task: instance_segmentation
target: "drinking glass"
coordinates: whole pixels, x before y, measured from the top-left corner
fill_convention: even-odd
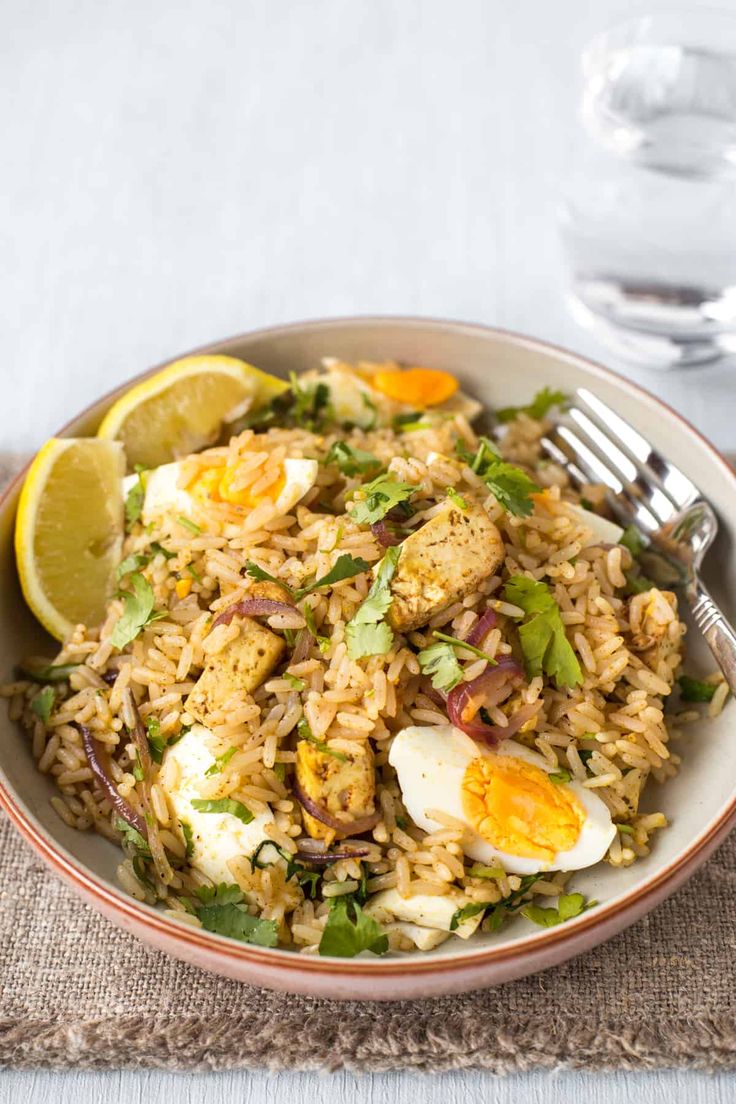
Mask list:
[[[719,357],[726,348],[736,347],[736,16],[702,8],[692,12],[661,12],[628,21],[596,37],[583,52],[582,120],[585,134],[564,189],[560,225],[577,317],[627,356],[663,367],[698,364]]]

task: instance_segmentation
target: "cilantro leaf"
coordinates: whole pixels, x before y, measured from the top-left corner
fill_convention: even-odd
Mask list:
[[[388,949],[388,939],[375,919],[364,912],[358,902],[342,897],[333,898],[329,915],[319,945],[319,954],[341,957],[352,957],[366,950],[378,955],[386,953]]]
[[[266,581],[271,582],[279,586],[288,594],[293,597],[294,593],[291,587],[281,580],[272,575],[253,561],[246,561],[246,574],[250,577],[258,581]]]
[[[683,675],[678,678],[680,693],[682,700],[689,702],[710,702],[714,695],[718,684],[705,682]]]
[[[517,575],[512,577],[504,588],[504,595],[507,601],[521,607],[528,617],[519,629],[519,637],[525,659],[528,676],[535,677],[544,673],[555,680],[557,687],[572,687],[582,683],[583,677],[579,662],[567,638],[558,606],[548,586],[524,576]]]
[[[155,541],[150,543],[150,548],[153,553],[163,555],[166,561],[177,557],[177,553],[167,549],[157,541]]]
[[[381,461],[372,453],[350,446],[344,441],[337,441],[332,444],[325,459],[325,464],[335,464],[343,474],[350,476],[361,474],[366,474],[370,471],[381,467]]]
[[[466,499],[461,495],[452,487],[447,487],[447,496],[460,510],[466,510],[468,505]]]
[[[619,544],[627,548],[635,559],[643,552],[647,545],[643,536],[635,525],[629,524],[625,529],[619,540]]]
[[[36,667],[21,665],[20,670],[21,674],[32,681],[43,684],[48,683],[55,683],[67,680],[70,674],[80,666],[79,662],[64,664],[53,664]]]
[[[348,655],[352,659],[357,659],[372,655],[386,654],[391,648],[393,641],[393,632],[383,619],[391,604],[393,597],[390,588],[390,583],[396,571],[401,551],[401,546],[395,546],[387,549],[383,558],[378,566],[376,576],[367,596],[346,627],[346,635]]]
[[[502,867],[490,867],[476,862],[468,871],[469,875],[476,878],[496,880],[505,877],[505,872]]]
[[[459,639],[435,630],[432,634],[435,638],[467,651],[484,659],[493,666],[497,665],[497,661],[481,649],[463,640]]]
[[[521,915],[543,927],[552,927],[578,916],[597,902],[591,901],[586,903],[585,897],[581,893],[560,894],[557,908],[545,908],[530,904],[521,909]]]
[[[191,799],[191,805],[195,810],[206,813],[229,814],[239,819],[246,825],[254,819],[253,813],[243,804],[235,799],[227,798],[220,799]]]
[[[326,742],[322,741],[315,737],[306,718],[302,716],[297,724],[297,731],[299,738],[307,741],[313,744],[319,751],[332,757],[341,762],[349,762],[349,757],[343,753],[331,748]]]
[[[571,772],[564,768],[562,768],[557,771],[550,773],[548,776],[551,781],[562,784],[570,782],[572,777]]]
[[[302,609],[303,615],[305,619],[307,629],[317,642],[320,652],[324,654],[330,648],[330,642],[329,638],[318,633],[313,609],[306,603]]]
[[[133,846],[137,852],[146,857],[150,856],[150,849],[147,841],[140,832],[121,817],[116,816],[113,822],[113,826],[121,835],[125,842]]]
[[[149,562],[149,557],[142,553],[132,553],[123,559],[118,566],[116,573],[118,579],[132,572],[136,572]]]
[[[433,688],[440,691],[449,691],[462,681],[463,670],[457,659],[453,645],[445,642],[438,642],[420,651],[417,655],[420,668],[425,675],[431,676]]]
[[[136,465],[136,469],[138,477],[137,480],[128,491],[125,502],[125,517],[126,527],[129,531],[135,523],[140,519],[145,497],[145,487],[143,479],[143,474],[144,468]]]
[[[180,825],[185,842],[185,858],[189,859],[192,857],[194,850],[193,831],[191,826],[187,821],[181,820]]]
[[[153,761],[160,764],[163,759],[163,754],[167,745],[166,737],[161,734],[160,719],[154,715],[150,715],[145,718],[145,722],[150,753]]]
[[[195,891],[202,904],[193,910],[205,929],[243,941],[269,947],[278,946],[278,928],[275,921],[258,919],[249,914],[242,906],[244,895],[239,886],[220,883],[215,887],[202,886]]]
[[[205,777],[211,777],[221,773],[227,764],[237,752],[238,748],[234,746],[229,748],[219,756],[215,760],[205,771]]]
[[[481,912],[484,912],[489,906],[488,902],[470,902],[453,913],[450,923],[450,931],[454,931],[467,919],[471,918]]]
[[[52,686],[44,686],[32,699],[30,705],[32,711],[44,724],[48,724],[55,701],[56,693]]]
[[[359,524],[370,525],[384,518],[387,513],[395,507],[401,505],[408,507],[408,501],[416,490],[416,486],[395,480],[390,474],[386,473],[379,476],[362,488],[365,497],[355,502],[348,511],[353,520]]]
[[[355,558],[348,554],[342,554],[338,558],[331,570],[325,575],[306,586],[298,589],[294,594],[297,602],[306,595],[319,588],[327,586],[370,570],[370,564],[360,556]]]
[[[139,573],[132,573],[128,579],[132,590],[122,592],[124,607],[123,613],[116,623],[110,638],[113,645],[121,650],[134,639],[145,626],[153,621],[165,616],[164,612],[154,613],[154,592],[148,581]]]
[[[200,535],[202,531],[201,527],[190,519],[183,515],[178,515],[176,521],[194,535]]]
[[[626,583],[623,591],[624,595],[629,596],[643,593],[651,589],[655,586],[654,582],[639,572],[629,571],[624,572]]]
[[[304,680],[287,672],[281,676],[289,683],[293,690],[299,692],[305,689],[306,684]]]
[[[522,413],[537,420],[543,419],[549,412],[552,407],[558,406],[564,409],[570,398],[563,391],[554,390],[546,386],[534,395],[531,403],[521,406],[512,406],[501,408],[495,412],[496,419],[503,424],[513,420]]]
[[[318,431],[326,421],[333,417],[333,412],[328,385],[321,381],[314,383],[300,383],[295,374],[291,372],[290,380],[293,403],[291,410],[291,415],[295,424],[313,432]]]
[[[456,453],[481,478],[500,504],[511,514],[522,517],[529,516],[533,511],[534,505],[529,495],[540,490],[539,486],[520,468],[503,460],[494,444],[486,437],[480,437],[478,448],[474,454],[469,452],[463,441],[456,442]]]

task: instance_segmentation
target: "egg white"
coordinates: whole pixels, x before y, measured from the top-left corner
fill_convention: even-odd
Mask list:
[[[190,517],[195,509],[195,499],[187,490],[179,486],[183,462],[173,462],[157,467],[144,475],[145,493],[141,516],[143,523],[148,524],[169,515]],[[311,488],[316,480],[319,466],[315,459],[287,458],[283,462],[285,483],[274,502],[274,516],[286,514]],[[125,496],[138,479],[137,475],[125,477],[123,484],[123,491]]]
[[[395,737],[389,753],[389,762],[396,769],[404,803],[413,821],[428,833],[437,830],[442,826],[426,814],[428,810],[438,810],[462,822],[467,828],[462,844],[465,853],[473,859],[488,865],[498,860],[507,872],[523,875],[533,874],[548,870],[575,870],[593,865],[603,858],[616,832],[606,805],[597,795],[577,782],[564,783],[584,809],[585,817],[578,839],[572,848],[557,853],[551,863],[545,863],[535,858],[514,855],[495,848],[471,827],[462,806],[462,781],[469,763],[480,756],[512,756],[538,767],[549,774],[556,770],[541,756],[509,738],[493,749],[482,748],[463,732],[451,725],[414,726],[403,729]]]
[[[270,812],[257,814],[248,825],[230,813],[207,813],[194,809],[191,804],[193,799],[210,798],[226,795],[212,792],[212,778],[206,779],[204,774],[226,747],[218,748],[210,730],[202,725],[194,725],[184,737],[165,752],[164,763],[174,759],[179,769],[177,783],[168,790],[172,806],[178,818],[190,825],[192,852],[190,864],[217,883],[232,884],[234,880],[227,861],[240,856],[250,857],[260,842],[267,838],[264,828],[274,820]]]
[[[357,376],[338,370],[329,370],[324,373],[314,376],[309,382],[325,384],[328,388],[335,419],[339,423],[351,423],[364,429],[377,425],[389,424],[390,416],[381,417],[381,412],[386,403],[386,397],[381,394]]]

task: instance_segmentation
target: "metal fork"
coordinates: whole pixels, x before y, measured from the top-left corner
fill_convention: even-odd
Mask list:
[[[589,390],[581,387],[542,441],[546,454],[564,466],[575,484],[602,483],[607,487],[607,498],[612,511],[624,525],[634,525],[645,539],[646,547],[639,558],[646,575],[659,585],[677,589],[685,596],[695,620],[732,690],[736,695],[736,633],[698,576],[703,559],[717,534],[718,524],[714,511],[697,487],[673,464],[660,454],[643,436]]]

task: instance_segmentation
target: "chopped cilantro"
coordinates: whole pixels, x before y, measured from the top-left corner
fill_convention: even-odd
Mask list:
[[[447,489],[447,496],[460,510],[466,510],[468,505],[466,499],[456,491],[452,486]]]
[[[150,550],[156,554],[161,554],[167,561],[176,557],[177,553],[167,549],[158,542],[155,541],[150,544]]]
[[[381,463],[376,456],[369,452],[350,446],[345,441],[336,441],[332,445],[325,459],[325,464],[335,464],[342,473],[348,476],[362,475],[381,467]]]
[[[201,576],[191,563],[188,563],[185,567],[185,569],[193,579],[197,582],[201,584],[202,580]]]
[[[209,887],[200,887],[197,892],[202,904],[194,910],[203,927],[207,930],[246,942],[268,947],[275,947],[278,943],[278,928],[275,920],[264,920],[251,916],[242,905],[244,895],[238,886],[222,883],[214,890]]]
[[[589,749],[580,749],[578,752],[580,758],[583,764],[587,769],[587,765],[594,752]],[[584,734],[587,736],[589,734]]]
[[[554,406],[560,406],[563,410],[570,398],[563,391],[553,390],[546,386],[536,393],[531,403],[523,406],[512,406],[499,409],[496,413],[496,419],[502,423],[510,422],[523,413],[533,419],[540,420],[544,418]]]
[[[381,655],[389,652],[393,643],[393,632],[383,619],[392,602],[390,583],[396,571],[401,551],[400,545],[388,548],[378,566],[376,576],[367,596],[346,627],[347,648],[349,657],[354,660],[373,655]]]
[[[572,777],[571,772],[564,768],[562,768],[549,774],[549,779],[556,783],[569,783]]]
[[[584,509],[590,512],[595,512],[594,503],[583,495],[580,499],[580,506]]]
[[[416,486],[396,480],[386,472],[362,487],[364,498],[354,502],[348,513],[357,524],[371,525],[385,517],[387,513],[395,507],[401,505],[410,517],[408,501],[416,490]]]
[[[306,684],[304,680],[288,673],[284,673],[283,678],[289,683],[293,690],[298,691],[302,691],[305,687]]]
[[[110,640],[115,647],[121,649],[133,640],[146,625],[165,616],[165,612],[153,613],[154,593],[148,581],[139,573],[133,573],[128,577],[132,591],[123,591],[121,595],[124,602],[124,611],[114,626]]]
[[[182,515],[178,515],[176,519],[178,523],[195,535],[198,535],[202,533],[201,527],[189,519]]]
[[[297,724],[297,731],[299,738],[307,741],[311,743],[321,752],[328,755],[341,762],[349,762],[349,757],[345,754],[331,748],[326,742],[322,741],[315,737],[305,717],[301,717]]]
[[[32,681],[39,683],[53,683],[66,681],[71,673],[81,665],[77,662],[65,664],[53,664],[39,667],[21,666],[20,670],[21,674]]]
[[[466,641],[456,638],[435,630],[432,635],[437,639],[466,650],[479,657],[484,659],[490,664],[495,666],[497,662],[494,658],[475,646],[470,644]]]
[[[44,724],[48,724],[55,701],[56,692],[52,686],[44,686],[32,699],[30,705],[32,711]]]
[[[425,675],[431,676],[432,686],[438,691],[449,691],[462,681],[463,670],[457,659],[454,648],[450,643],[438,642],[420,651],[417,655],[420,668]]]
[[[253,561],[247,561],[245,567],[245,573],[250,577],[258,581],[266,581],[271,582],[279,586],[288,594],[293,597],[294,593],[291,587],[281,580],[272,575]]]
[[[718,684],[698,680],[688,676],[683,675],[677,679],[680,689],[680,695],[683,700],[689,702],[710,702],[714,695]]]
[[[308,631],[316,640],[319,650],[323,654],[330,648],[330,642],[329,638],[318,633],[313,609],[307,603],[302,609]]]
[[[510,513],[516,516],[525,517],[532,513],[534,505],[530,495],[540,490],[539,486],[520,468],[503,460],[494,444],[486,437],[481,437],[476,452],[472,454],[461,439],[456,442],[456,453],[481,478],[500,504]]]
[[[143,479],[143,473],[146,469],[139,465],[136,465],[137,480],[128,491],[125,502],[125,515],[126,527],[129,531],[135,523],[140,519],[145,497],[145,487]]]
[[[623,593],[628,596],[643,593],[653,588],[655,583],[640,572],[628,571],[624,573],[626,579],[626,583]]]
[[[398,815],[395,817],[397,826],[402,830],[405,830],[407,826],[407,822],[406,818],[400,815]]]
[[[522,915],[537,924],[544,927],[551,927],[578,916],[597,903],[593,901],[587,902],[581,893],[572,893],[559,895],[557,908],[544,908],[531,904],[524,907],[520,910]]]
[[[614,824],[620,834],[630,835],[634,835],[634,829],[631,825],[625,824]]]
[[[317,871],[311,871],[301,864],[294,860],[292,856],[271,840],[263,840],[257,847],[250,860],[254,868],[263,869],[275,863],[281,858],[286,862],[286,881],[290,881],[294,876],[307,898],[316,899],[318,887],[322,875]],[[262,854],[267,848],[271,848],[276,854],[275,858],[263,858]]]
[[[222,772],[224,768],[237,752],[238,748],[234,746],[229,748],[223,753],[215,759],[213,763],[209,766],[205,772],[205,777],[212,777]]]
[[[454,931],[466,920],[484,911],[489,907],[488,902],[471,902],[453,912],[450,923],[450,931]]]
[[[220,799],[191,799],[191,806],[196,810],[205,813],[228,814],[234,816],[245,824],[249,823],[254,819],[253,814],[246,806],[239,801],[229,798]]]
[[[181,820],[180,824],[185,843],[185,856],[188,860],[193,854],[194,849],[193,832],[191,825],[187,821]]]
[[[631,524],[625,527],[619,543],[629,550],[632,556],[636,559],[646,547],[646,543],[642,535],[635,525]]]
[[[337,582],[353,577],[366,571],[370,570],[370,564],[361,557],[353,557],[349,554],[342,554],[338,558],[331,570],[325,575],[308,585],[298,589],[295,593],[295,597],[298,602],[306,595],[319,588],[332,585]]]
[[[378,955],[386,953],[388,949],[388,939],[375,919],[364,912],[358,902],[345,896],[333,898],[328,916],[319,946],[319,954],[341,957],[352,957],[366,950]]]
[[[150,856],[150,849],[147,841],[140,832],[121,817],[116,816],[113,821],[113,826],[120,834],[123,838],[124,842],[130,845],[143,856]]]
[[[167,744],[166,738],[161,733],[160,719],[153,715],[148,715],[145,720],[149,748],[152,760],[157,763],[161,764]]]
[[[278,762],[274,764],[273,771],[279,781],[284,782],[286,775],[286,764],[283,762]]]
[[[517,575],[512,577],[504,588],[504,596],[507,601],[523,608],[527,618],[518,630],[528,675],[534,677],[544,673],[554,679],[558,687],[579,685],[583,680],[582,672],[577,658],[567,638],[558,606],[548,586],[524,576]]]
[[[132,774],[137,782],[143,782],[145,779],[145,773],[138,750],[136,750]]]
[[[123,559],[119,565],[116,572],[118,580],[130,573],[137,571],[149,562],[149,557],[142,553],[132,553]]]
[[[325,382],[307,383],[301,384],[295,374],[291,372],[290,379],[293,403],[291,414],[295,424],[313,432],[318,431],[333,415],[329,389]]]
[[[505,876],[505,872],[502,867],[491,867],[475,862],[468,872],[469,876],[476,878],[496,880],[503,878]]]

